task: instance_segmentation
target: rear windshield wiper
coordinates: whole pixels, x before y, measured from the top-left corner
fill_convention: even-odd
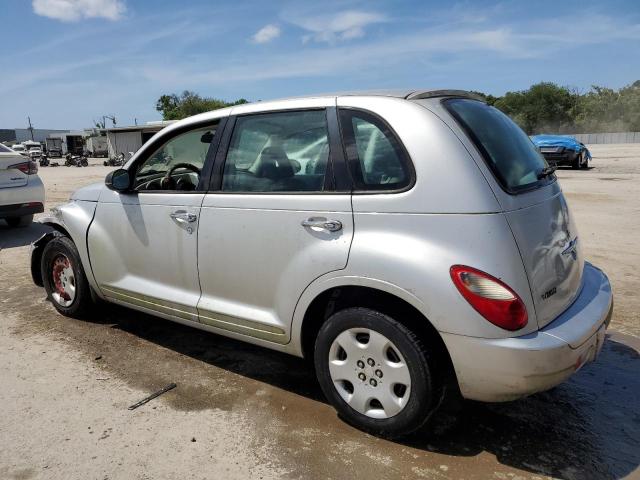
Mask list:
[[[542,168],[537,174],[537,178],[540,180],[551,175],[556,171],[557,167],[555,166],[547,166],[549,167]]]

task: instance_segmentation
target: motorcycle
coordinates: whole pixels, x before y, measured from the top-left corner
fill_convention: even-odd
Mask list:
[[[83,167],[88,167],[88,160],[86,156],[80,155],[73,155],[69,153],[65,157],[65,166],[70,167],[70,166]]]
[[[125,161],[125,156],[124,152],[119,154],[111,157],[104,161],[103,164],[105,166],[120,166],[124,165]]]

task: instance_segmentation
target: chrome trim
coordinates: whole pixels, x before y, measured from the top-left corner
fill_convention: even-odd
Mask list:
[[[197,308],[132,292],[112,286],[99,286],[107,298],[111,298],[135,307],[136,306],[189,321],[203,324],[225,330],[280,344],[285,344],[289,341],[286,333],[282,328],[264,324],[215,312],[204,310],[198,310]]]
[[[157,298],[131,292],[130,291],[111,286],[100,285],[101,289],[107,298],[111,297],[131,305],[146,308],[191,321],[198,322],[198,313],[196,308],[165,300],[161,300]]]

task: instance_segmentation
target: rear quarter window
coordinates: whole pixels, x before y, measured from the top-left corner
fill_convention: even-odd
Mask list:
[[[413,171],[411,162],[400,141],[388,125],[380,118],[370,113],[359,110],[345,109],[339,109],[341,129],[351,175],[355,185],[356,191],[371,191],[398,190],[406,188],[410,185],[413,177]]]
[[[444,101],[445,106],[455,119],[459,123],[482,154],[486,162],[504,189],[511,193],[516,193],[532,189],[554,180],[554,175],[545,180],[539,180],[538,175],[548,164],[532,142],[522,129],[506,115],[496,108],[479,101],[468,99],[449,99]]]

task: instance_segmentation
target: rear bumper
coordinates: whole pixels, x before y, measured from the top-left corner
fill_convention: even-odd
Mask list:
[[[8,205],[0,205],[0,219],[20,217],[44,212],[44,207],[43,203],[39,202],[28,202],[28,203]]]
[[[40,178],[36,175],[30,175],[27,184],[23,186],[4,188],[0,188],[0,219],[24,216],[44,212],[44,207],[45,195],[44,186]]]
[[[604,342],[606,329],[610,321],[613,309],[612,291],[605,273],[585,262],[583,286],[580,294],[574,303],[556,319],[540,331],[525,336],[506,339],[486,339],[450,334],[441,334],[449,351],[456,373],[461,393],[465,398],[489,402],[508,401],[552,388],[567,379],[585,364],[595,360]]]

